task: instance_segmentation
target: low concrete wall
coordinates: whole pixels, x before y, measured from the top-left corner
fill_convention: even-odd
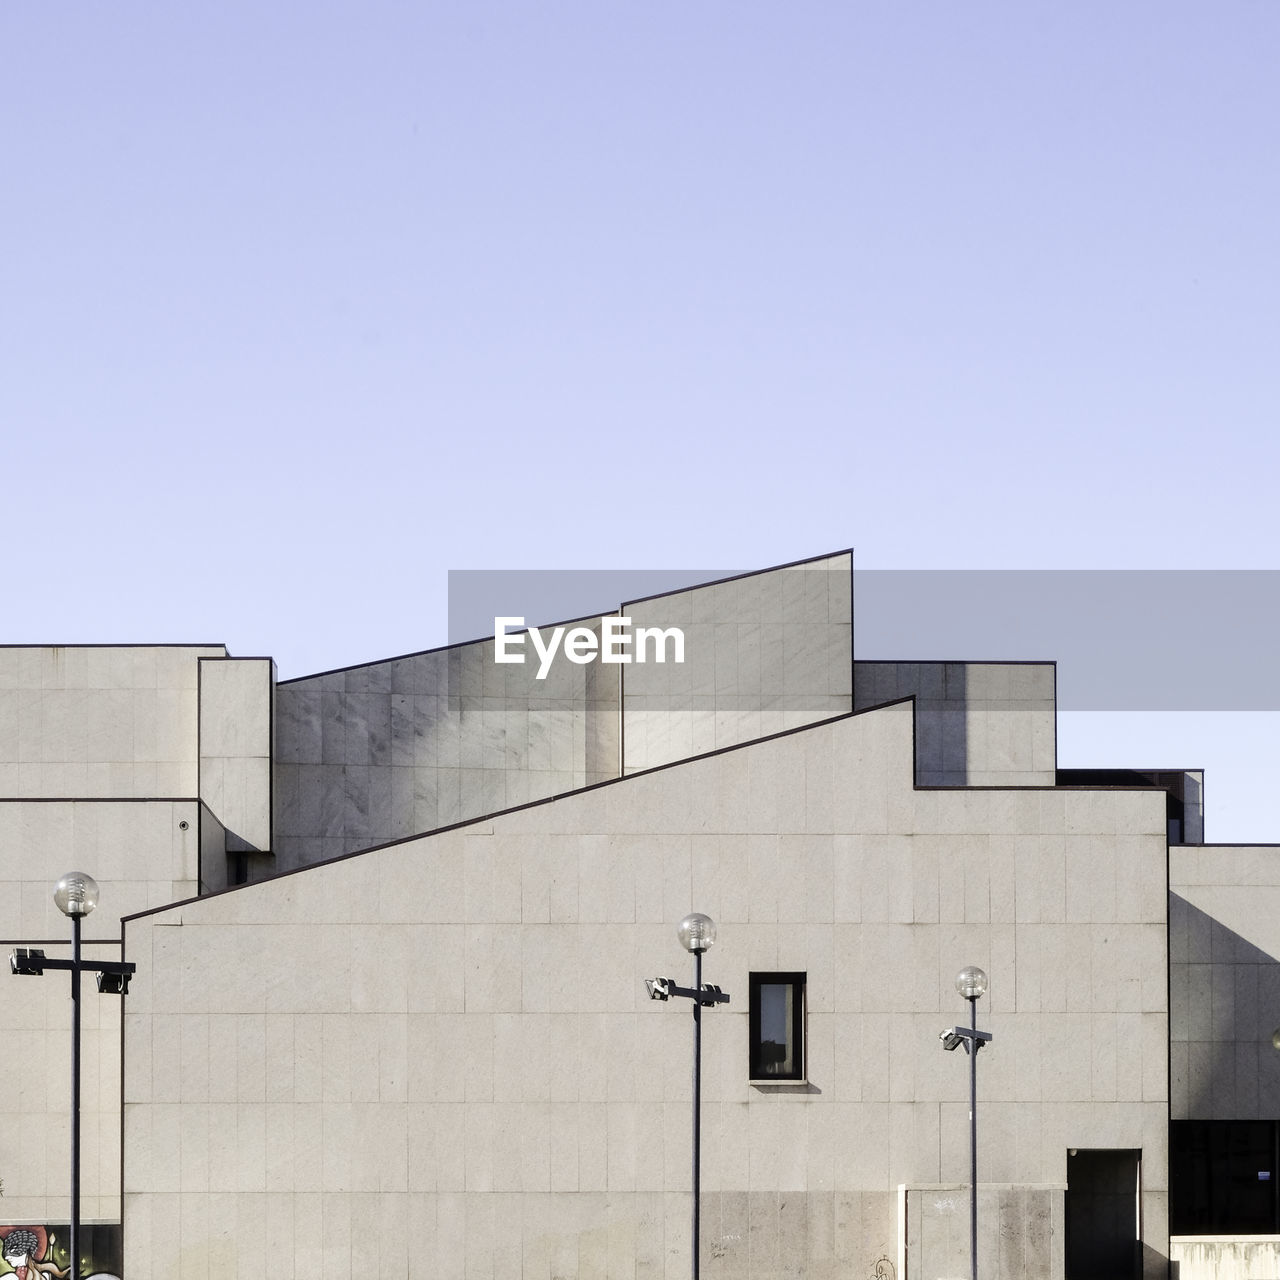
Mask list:
[[[1172,1237],[1170,1242],[1171,1280],[1280,1280],[1280,1236],[1260,1235],[1256,1236],[1214,1236]]]

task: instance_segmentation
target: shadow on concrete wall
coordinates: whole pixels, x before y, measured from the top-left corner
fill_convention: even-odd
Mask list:
[[[1171,892],[1169,914],[1171,1089],[1171,1115],[1173,1119],[1271,1120],[1280,1114],[1280,1053],[1273,1047],[1272,1036],[1280,1027],[1280,961],[1177,893]]]
[[[965,662],[930,662],[854,661],[854,708],[857,712],[912,696],[916,699],[914,738],[916,786],[963,786],[969,783],[969,752],[967,718],[967,672]]]

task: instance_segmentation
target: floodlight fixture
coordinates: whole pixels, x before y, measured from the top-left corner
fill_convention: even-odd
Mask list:
[[[96,975],[97,988],[100,994],[124,995],[128,993],[131,972],[101,972]]]
[[[15,975],[42,975],[44,971],[46,958],[45,952],[41,949],[18,948],[11,952],[10,959],[11,972]]]
[[[651,1000],[667,1001],[670,997],[670,990],[671,984],[670,980],[664,977],[644,980]]]

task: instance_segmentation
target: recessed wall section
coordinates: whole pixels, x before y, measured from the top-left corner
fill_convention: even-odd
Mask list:
[[[262,851],[271,848],[272,691],[274,683],[274,662],[265,658],[232,659],[226,658],[200,662],[199,706],[200,796],[225,829],[228,852]]]

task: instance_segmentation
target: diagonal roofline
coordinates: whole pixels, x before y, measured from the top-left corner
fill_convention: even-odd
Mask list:
[[[850,572],[852,568],[853,548],[845,548],[827,553],[698,583],[649,596],[621,601],[615,608],[562,620],[538,624],[538,629],[560,626],[568,626],[615,614],[627,606],[715,586],[781,570],[795,568],[846,555],[850,556]],[[456,642],[319,671],[277,682],[277,688],[350,671],[362,670],[404,660],[460,649],[487,642],[491,636],[482,636],[469,640]]]

